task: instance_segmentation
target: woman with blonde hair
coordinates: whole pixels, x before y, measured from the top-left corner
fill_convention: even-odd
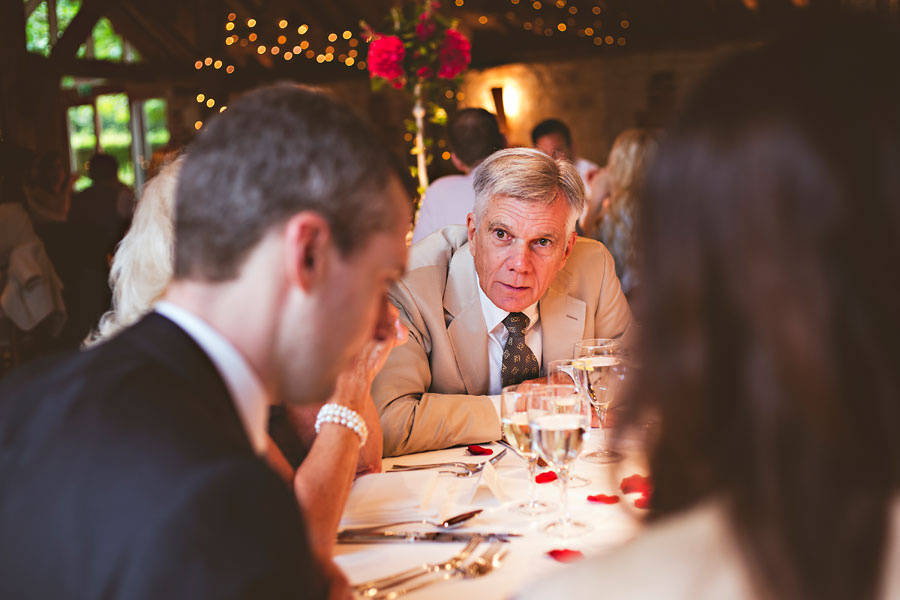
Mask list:
[[[605,244],[614,257],[617,275],[626,294],[633,295],[638,285],[638,278],[635,272],[636,198],[648,163],[658,143],[659,134],[657,130],[643,129],[628,129],[617,137],[610,152],[607,167],[596,175],[591,182],[587,213],[584,222],[584,235],[598,240]]]

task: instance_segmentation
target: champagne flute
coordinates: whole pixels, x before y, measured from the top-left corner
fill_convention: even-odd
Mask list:
[[[574,379],[581,392],[595,409],[600,427],[599,431],[600,439],[599,448],[583,457],[585,461],[601,463],[612,463],[623,459],[622,455],[607,448],[604,426],[608,409],[624,383],[627,367],[622,343],[618,340],[610,339],[588,339],[576,343],[574,350],[575,358],[573,372]]]
[[[576,359],[562,359],[549,362],[547,373],[547,384],[553,384],[574,385],[578,388],[578,376],[575,372]],[[576,473],[574,464],[569,476],[568,488],[579,488],[588,486],[591,482],[591,480]]]
[[[532,448],[531,433],[528,417],[527,396],[532,384],[518,384],[502,388],[500,407],[502,428],[507,442],[515,448],[519,454],[527,459],[530,487],[530,500],[517,503],[509,507],[512,511],[530,516],[534,516],[546,513],[556,509],[554,504],[538,500],[535,476],[537,457]]]
[[[574,385],[560,385],[546,384],[533,386],[528,395],[528,416],[532,434],[532,447],[535,452],[550,464],[556,473],[560,482],[560,496],[563,511],[561,518],[544,527],[544,531],[553,536],[565,538],[574,537],[590,530],[591,526],[586,523],[574,520],[569,513],[568,502],[568,482],[571,468],[582,448],[590,423],[590,404]]]

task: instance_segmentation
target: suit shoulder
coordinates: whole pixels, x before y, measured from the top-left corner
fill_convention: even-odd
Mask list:
[[[419,269],[433,267],[441,267],[446,269],[455,253],[468,243],[467,227],[460,225],[452,225],[441,228],[410,247],[408,262],[407,275]]]

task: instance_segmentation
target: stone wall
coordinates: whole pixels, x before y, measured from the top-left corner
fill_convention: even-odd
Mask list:
[[[459,107],[482,107],[496,113],[491,88],[502,87],[504,108],[507,116],[507,137],[511,145],[531,145],[530,129],[544,118],[555,117],[567,123],[572,131],[577,154],[603,165],[616,135],[626,128],[641,126],[660,127],[666,124],[678,102],[702,73],[739,47],[723,46],[712,50],[642,53],[613,57],[603,57],[556,62],[506,65],[483,70],[471,70],[466,74],[461,90],[464,95]]]

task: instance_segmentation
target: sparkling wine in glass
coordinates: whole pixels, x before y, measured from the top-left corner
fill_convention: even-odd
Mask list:
[[[533,385],[528,398],[528,415],[531,428],[533,450],[555,470],[560,483],[560,495],[562,507],[562,517],[544,527],[544,531],[553,536],[565,538],[574,537],[590,530],[589,524],[572,519],[568,507],[568,484],[572,466],[580,453],[590,425],[590,405],[574,385]]]
[[[532,448],[531,427],[528,419],[527,392],[530,388],[530,384],[508,386],[501,391],[501,421],[505,438],[528,462],[528,467],[530,486],[530,500],[513,504],[510,509],[517,513],[534,516],[546,513],[556,509],[556,505],[551,503],[538,500],[535,479],[537,458]]]
[[[552,384],[577,385],[577,380],[578,374],[575,373],[575,365],[576,361],[572,359],[553,360],[549,363],[547,371],[547,383]],[[569,488],[579,488],[588,486],[591,482],[591,480],[578,474],[573,466],[569,476]]]
[[[606,444],[604,427],[608,408],[624,385],[627,370],[627,366],[621,341],[609,339],[589,339],[576,343],[574,353],[573,375],[577,385],[596,412],[600,428],[600,443],[598,449],[584,456],[584,460],[601,463],[609,463],[621,460],[623,455],[609,449]]]

